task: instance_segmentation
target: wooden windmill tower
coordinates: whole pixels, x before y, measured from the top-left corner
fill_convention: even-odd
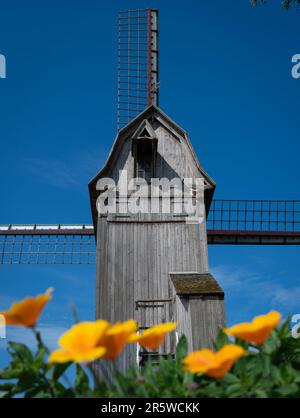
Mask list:
[[[152,94],[158,75],[157,59],[154,63],[151,53],[148,63],[150,79],[149,106],[119,130],[111,151],[105,165],[89,184],[92,211],[97,243],[97,268],[96,317],[106,319],[112,322],[135,318],[142,329],[164,322],[177,321],[177,336],[168,338],[160,353],[164,354],[173,353],[177,337],[184,333],[187,337],[190,350],[202,346],[211,347],[218,331],[225,324],[224,293],[208,269],[208,259],[206,221],[216,184],[200,164],[185,131],[157,106],[158,94]],[[106,180],[119,185],[113,196],[113,211],[96,210],[100,199],[108,204]],[[150,33],[149,43],[157,47],[157,10],[148,10]],[[122,369],[137,358],[133,349],[124,355]],[[127,29],[138,17],[129,19],[127,14],[126,24]],[[133,193],[132,184],[140,191],[139,198]],[[189,198],[193,211],[189,212],[185,204]],[[132,211],[131,201],[138,204]],[[131,75],[127,84],[133,83]],[[140,352],[141,357],[147,353]]]

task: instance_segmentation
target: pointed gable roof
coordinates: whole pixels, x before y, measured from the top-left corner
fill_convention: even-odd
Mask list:
[[[149,121],[157,120],[160,124],[181,142],[186,142],[189,148],[199,172],[201,173],[205,181],[205,200],[207,215],[212,200],[216,184],[212,178],[208,175],[201,165],[188,138],[186,131],[182,128],[168,116],[159,108],[153,104],[152,104],[121,129],[118,132],[107,159],[102,168],[89,183],[88,188],[89,186],[90,201],[95,232],[96,234],[97,216],[96,203],[99,193],[96,189],[96,184],[99,179],[107,174],[110,164],[113,160],[114,154],[118,152],[123,141],[129,137],[133,138],[133,137],[137,138],[145,132],[153,138],[157,137]]]

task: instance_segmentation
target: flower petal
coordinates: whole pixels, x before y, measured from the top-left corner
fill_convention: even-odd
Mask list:
[[[142,345],[142,346],[151,350],[156,350],[160,346],[164,339],[166,334],[176,329],[176,323],[166,323],[157,325],[146,330],[141,333],[143,334],[134,334],[129,338],[129,342],[137,342]]]
[[[100,339],[98,345],[106,347],[107,351],[104,358],[108,359],[113,360],[122,352],[131,335],[137,330],[137,324],[135,320],[129,320],[122,323],[118,322],[108,329],[104,336]]]
[[[201,350],[190,353],[184,360],[184,369],[192,373],[202,373],[206,374],[211,377],[216,378],[220,378],[224,376],[230,369],[235,362],[242,356],[246,354],[246,351],[241,347],[237,345],[233,344],[226,345],[216,353],[210,350],[206,349]]]
[[[212,351],[207,349],[205,349],[201,350],[195,351],[189,354],[184,360],[184,366],[185,370],[189,371],[192,373],[205,373],[208,369],[209,368],[213,366],[216,366],[215,355]]]
[[[68,362],[73,360],[72,354],[68,351],[63,349],[58,349],[50,354],[49,358],[49,362],[52,363],[63,363]]]
[[[86,362],[87,363],[103,357],[104,356],[106,352],[106,348],[102,347],[99,347],[92,349],[85,351],[87,352],[75,353],[73,355],[73,361],[78,363],[82,363]]]
[[[63,363],[72,361],[78,363],[89,362],[97,359],[103,357],[106,351],[105,347],[99,347],[85,351],[79,352],[73,352],[63,349],[59,349],[50,354],[49,361],[51,363]]]
[[[100,320],[93,322],[87,322],[89,321],[79,323],[73,326],[70,330],[63,334],[59,340],[59,345],[65,349],[71,351],[85,351],[89,349],[97,347],[99,342],[111,325],[106,321]]]
[[[51,292],[52,294],[53,289],[49,288],[44,294],[38,295],[35,297],[28,297],[21,301],[13,304],[9,310],[1,313],[5,318],[7,325],[24,326],[29,327],[33,327],[36,323],[43,309],[46,304],[52,297]]]
[[[251,323],[241,323],[229,328],[224,329],[225,333],[258,345],[262,345],[269,336],[273,329],[277,327],[280,321],[281,316],[277,311],[272,311],[267,314],[255,317]]]

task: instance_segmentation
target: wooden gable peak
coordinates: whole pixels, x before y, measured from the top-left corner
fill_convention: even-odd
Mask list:
[[[140,124],[134,133],[132,137],[134,139],[148,139],[146,138],[153,139],[157,139],[156,135],[151,125],[147,119],[144,119]]]

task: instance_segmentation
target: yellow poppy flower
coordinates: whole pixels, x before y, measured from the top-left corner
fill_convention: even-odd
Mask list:
[[[51,294],[54,289],[50,288],[43,294],[39,295],[35,297],[28,297],[21,301],[13,304],[9,310],[0,313],[0,314],[4,316],[6,324],[10,325],[30,327],[34,327],[44,307],[48,301],[52,298]]]
[[[123,322],[118,322],[109,328],[100,340],[99,339],[98,345],[102,346],[106,348],[106,352],[104,356],[105,359],[113,360],[122,352],[124,348],[126,343],[128,342],[128,338],[134,333],[135,333],[138,327],[136,321],[132,320],[130,320]]]
[[[234,363],[242,356],[246,354],[246,351],[241,347],[237,345],[233,344],[228,344],[221,348],[218,352],[214,352],[208,349],[201,350],[190,353],[184,360],[184,369],[192,373],[202,373],[214,378],[220,378],[224,376],[231,368]]]
[[[93,322],[82,322],[75,325],[68,331],[62,335],[59,340],[59,344],[62,348],[52,352],[49,358],[49,363],[62,363],[72,361],[79,363],[84,362],[89,362],[102,357],[106,352],[106,347],[99,346],[99,342],[107,330],[109,329],[110,325],[107,321],[101,320]]]
[[[251,323],[241,323],[229,328],[224,329],[225,333],[258,345],[262,345],[269,336],[273,329],[277,327],[280,321],[281,317],[280,312],[272,311],[265,315],[255,317]]]
[[[140,335],[138,334],[131,336],[129,341],[133,343],[137,342],[145,348],[152,350],[156,350],[160,346],[163,341],[166,334],[176,329],[176,323],[170,323],[166,323],[155,326],[145,330]]]

